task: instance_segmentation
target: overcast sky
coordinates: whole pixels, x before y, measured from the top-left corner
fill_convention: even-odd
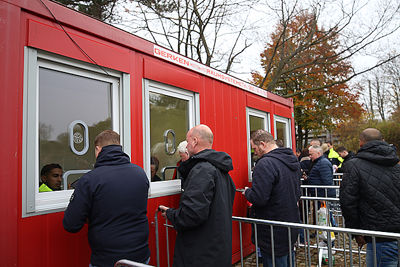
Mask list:
[[[260,64],[260,54],[270,40],[270,35],[274,30],[279,18],[277,13],[271,10],[280,6],[280,0],[260,0],[258,5],[253,5],[249,12],[237,12],[233,20],[245,23],[253,30],[246,32],[246,37],[252,42],[252,46],[245,51],[239,58],[241,64],[234,64],[232,68],[233,72],[232,75],[247,81],[251,78],[250,72],[255,70],[262,71]],[[362,36],[370,27],[376,23],[383,11],[383,7],[390,5],[394,6],[399,5],[399,0],[299,0],[298,4],[305,8],[316,3],[320,6],[324,5],[320,14],[319,25],[326,28],[341,20],[342,13],[340,9],[342,5],[348,13],[353,7],[356,12],[355,16],[346,31],[350,38],[357,35]],[[362,51],[357,56],[352,58],[352,64],[357,72],[375,64],[384,55],[395,49],[400,50],[400,35],[398,31],[390,37],[381,40],[375,44]],[[114,25],[123,28],[129,31],[133,26],[134,17],[128,15],[123,23]],[[385,30],[389,30],[400,25],[399,14],[396,14],[396,20],[387,26]],[[137,34],[142,37],[151,40],[143,31],[142,33]],[[296,0],[285,0],[287,3],[291,4]],[[233,40],[226,40],[226,44],[230,45]]]

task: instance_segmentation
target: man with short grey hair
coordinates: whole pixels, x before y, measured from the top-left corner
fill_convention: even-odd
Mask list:
[[[309,156],[312,161],[312,165],[307,180],[309,185],[329,185],[329,186],[333,185],[333,170],[332,165],[328,159],[323,155],[323,150],[321,146],[311,146],[309,149]],[[322,188],[318,188],[316,196],[321,197],[335,197],[336,195],[334,189],[327,189],[326,191]],[[311,190],[311,194],[315,196],[315,192]]]
[[[310,142],[310,146],[321,146],[321,141],[318,139],[312,139]]]
[[[367,128],[360,135],[359,140],[360,148],[356,155],[346,163],[346,171],[343,176],[340,191],[340,202],[343,215],[345,219],[346,227],[376,231],[395,232],[400,234],[400,171],[399,158],[396,154],[394,148],[384,141],[381,132],[374,128]],[[376,252],[377,266],[398,266],[398,242],[394,240],[376,237]],[[360,248],[367,242],[367,258],[366,256],[367,267],[374,266],[373,244],[370,237],[355,236]]]

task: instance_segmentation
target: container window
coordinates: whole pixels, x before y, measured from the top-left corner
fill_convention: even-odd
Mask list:
[[[24,194],[23,207],[23,216],[27,216],[63,210],[67,205],[76,181],[85,173],[93,169],[95,161],[94,146],[94,139],[102,130],[111,129],[121,134],[121,141],[125,151],[130,155],[130,126],[129,113],[125,106],[129,106],[126,100],[122,100],[122,95],[129,94],[129,75],[116,72],[109,70],[107,74],[103,73],[95,66],[30,48],[25,48],[24,120],[23,183]]]
[[[278,139],[283,141],[284,147],[288,147],[291,148],[292,146],[291,142],[290,141],[290,119],[282,117],[277,116],[276,115],[274,119],[275,123],[275,139]]]
[[[60,165],[64,172],[64,178],[60,185],[56,184],[58,188],[50,188],[53,190],[65,190],[72,189],[74,184],[81,175],[93,168],[95,162],[94,147],[93,149],[94,138],[101,132],[106,129],[112,129],[112,103],[111,99],[113,83],[93,79],[55,70],[39,67],[39,167],[41,171],[48,164],[56,163]],[[47,180],[51,180],[47,183],[54,186],[54,179],[45,176]],[[89,108],[87,103],[97,103]],[[41,180],[42,174],[39,183],[46,182]]]
[[[168,194],[180,192],[180,184],[179,175],[177,168],[181,162],[181,159],[177,148],[180,143],[186,139],[186,134],[189,129],[195,125],[196,120],[196,106],[197,98],[195,93],[184,90],[156,82],[145,80],[145,98],[146,106],[145,113],[146,121],[144,126],[145,132],[145,148],[144,150],[145,164],[149,178],[151,181],[151,196],[168,195]]]
[[[270,130],[269,125],[268,117],[268,113],[262,111],[249,108],[247,108],[247,126],[248,160],[248,167],[249,181],[251,181],[252,177],[252,169],[254,168],[256,159],[250,145],[250,137],[252,132],[256,130],[261,129],[269,131]]]

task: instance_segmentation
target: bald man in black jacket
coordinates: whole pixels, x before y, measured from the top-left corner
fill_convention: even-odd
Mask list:
[[[377,129],[369,128],[363,131],[360,135],[360,149],[351,161],[346,162],[346,171],[343,176],[340,191],[340,202],[343,215],[345,219],[346,227],[360,229],[400,233],[400,170],[399,159],[393,147],[383,141],[382,135]],[[397,241],[380,238],[376,238],[376,242],[377,266],[397,266],[398,258],[398,246]],[[372,250],[373,251],[371,238],[357,236],[356,239],[361,248],[367,242],[367,267],[374,266]]]

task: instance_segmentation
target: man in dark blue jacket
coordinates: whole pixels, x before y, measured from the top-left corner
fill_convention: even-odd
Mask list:
[[[107,129],[97,136],[94,143],[95,147],[96,163],[94,169],[80,178],[64,215],[63,225],[66,230],[73,233],[78,232],[87,221],[89,225],[88,238],[92,252],[90,266],[100,267],[105,266],[112,267],[119,259],[126,259],[138,262],[147,263],[150,256],[148,245],[148,237],[149,231],[147,215],[147,204],[149,181],[143,169],[131,163],[128,155],[123,152],[120,143],[120,137],[117,133]]]
[[[178,267],[182,266],[195,267],[232,267],[232,209],[235,193],[235,186],[228,172],[233,169],[231,156],[224,152],[219,152],[211,149],[213,142],[213,135],[211,129],[205,125],[199,125],[192,128],[187,134],[187,148],[190,158],[181,163],[178,170],[182,177],[182,186],[183,190],[178,208],[170,208],[162,205],[160,206],[163,216],[167,217],[177,231],[177,236],[175,246],[173,266]]]
[[[300,223],[298,204],[300,197],[300,184],[301,170],[299,162],[291,149],[287,148],[278,148],[271,134],[263,130],[257,130],[251,134],[251,145],[255,155],[259,158],[254,168],[253,175],[253,183],[251,188],[245,188],[245,192],[243,193],[248,201],[253,204],[254,216],[261,219]],[[298,235],[297,229],[291,229],[291,249],[289,252],[288,229],[281,227],[274,227],[274,248],[275,266],[280,267],[290,266],[290,254],[294,260],[293,247]],[[263,266],[272,266],[271,233],[269,226],[261,225],[257,226],[258,245],[260,246],[263,259]]]
[[[309,155],[312,161],[312,165],[307,180],[309,185],[324,185],[333,186],[333,168],[331,163],[323,154],[323,149],[319,146],[311,146],[309,149]],[[331,188],[327,189],[319,188],[317,191],[317,197],[336,197],[335,190]],[[311,195],[315,196],[315,190],[311,190]]]

